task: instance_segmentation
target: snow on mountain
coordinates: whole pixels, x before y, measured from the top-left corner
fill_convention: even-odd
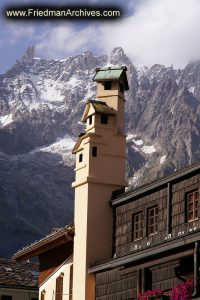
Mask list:
[[[13,119],[12,114],[8,114],[6,115],[5,115],[1,117],[0,118],[0,127],[4,127],[13,122]]]

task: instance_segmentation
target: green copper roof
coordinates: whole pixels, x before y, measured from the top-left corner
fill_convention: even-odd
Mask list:
[[[96,73],[93,80],[96,81],[102,81],[115,80],[119,80],[124,86],[126,91],[127,90],[129,89],[128,84],[126,73],[127,68],[124,66],[112,66],[110,67],[98,68],[96,69]]]

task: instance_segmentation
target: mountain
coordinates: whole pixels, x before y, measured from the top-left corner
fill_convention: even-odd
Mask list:
[[[110,65],[126,65],[128,69],[129,90],[126,95],[127,162],[127,176],[131,186],[140,185],[173,172],[200,159],[200,62],[191,62],[183,69],[176,70],[172,66],[168,67],[157,64],[150,68],[135,64],[127,57],[122,48],[117,47],[108,55],[94,56],[91,51],[61,60],[48,60],[34,57],[34,48],[29,48],[20,60],[8,71],[0,77],[0,226],[0,233],[3,243],[0,244],[0,256],[9,256],[22,247],[50,232],[53,227],[59,227],[73,221],[73,192],[70,186],[73,179],[74,158],[71,153],[76,137],[83,127],[80,121],[86,99],[95,97],[96,91],[96,85],[93,80],[95,68]]]

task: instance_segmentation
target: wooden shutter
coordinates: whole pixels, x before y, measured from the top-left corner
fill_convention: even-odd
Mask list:
[[[56,280],[56,295],[55,300],[62,300],[63,298],[63,276],[59,276]]]
[[[41,300],[45,300],[45,295],[42,291],[41,294]]]
[[[73,286],[73,263],[70,267],[70,273],[69,288],[69,300],[72,300],[72,296]]]

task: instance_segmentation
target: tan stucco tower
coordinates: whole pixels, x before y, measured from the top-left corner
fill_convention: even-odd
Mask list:
[[[124,91],[128,89],[128,85],[126,73],[126,67],[115,67],[97,69],[93,80],[97,82],[97,95],[96,100],[91,100],[87,101],[82,121],[86,123],[86,129],[84,133],[80,134],[77,142],[73,150],[76,155],[75,181],[72,185],[75,189],[75,227],[74,250],[73,293],[73,300],[95,300],[95,280],[93,275],[87,273],[87,268],[96,262],[102,260],[107,259],[112,257],[112,210],[109,204],[113,191],[120,189],[126,186],[125,177],[125,149],[124,120],[125,100]]]

